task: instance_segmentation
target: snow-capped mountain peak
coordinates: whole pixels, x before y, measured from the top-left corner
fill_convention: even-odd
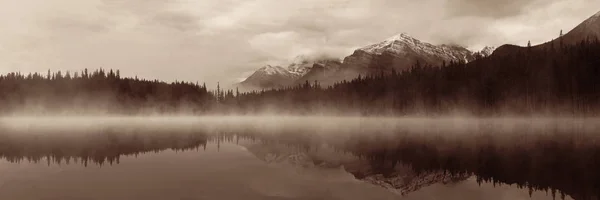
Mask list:
[[[301,61],[300,61],[292,63],[289,65],[287,70],[290,72],[298,75],[301,76],[305,74],[312,68],[313,64],[312,62],[309,62],[305,60]]]
[[[267,66],[262,67],[257,70],[250,76],[240,83],[243,89],[245,87],[250,89],[271,88],[275,88],[279,87],[286,86],[293,82],[293,80],[297,79],[297,75],[291,73],[286,69],[280,66],[265,65]]]
[[[307,74],[314,66],[315,64],[319,65],[324,66],[329,62],[334,61],[339,61],[339,59],[324,58],[314,58],[312,59],[306,56],[297,56],[293,61],[288,67],[287,70],[290,72],[299,76],[303,76]]]
[[[241,83],[247,85],[257,85],[263,88],[269,88],[294,85],[300,82],[309,81],[318,81],[321,83],[331,83],[346,79],[350,79],[359,74],[379,73],[404,70],[408,69],[416,63],[426,64],[433,66],[441,66],[445,62],[454,61],[469,62],[474,60],[480,56],[486,57],[493,52],[495,48],[491,47],[487,47],[480,51],[476,52],[471,51],[461,46],[453,44],[434,45],[429,43],[418,40],[405,33],[402,33],[388,38],[381,42],[358,49],[351,55],[344,58],[342,62],[338,59],[302,55],[290,60],[289,65],[283,67],[277,66],[266,66],[259,69],[251,76]]]
[[[295,81],[296,81],[310,73],[313,68],[318,65],[322,68],[333,68],[336,66],[335,59],[324,59],[312,60],[303,56],[298,56],[286,67],[267,65],[258,69],[251,75],[240,83],[244,86],[247,86],[251,88],[274,88],[293,85]]]
[[[396,41],[409,41],[416,40],[415,38],[411,36],[406,33],[401,33],[396,35],[395,35],[386,39],[385,41],[393,42]]]
[[[402,33],[388,38],[382,42],[367,46],[360,49],[366,52],[374,54],[381,54],[387,51],[389,51],[397,53],[401,53],[406,46],[412,47],[427,46],[434,46],[430,44],[424,43],[412,37],[405,33]]]
[[[477,52],[475,53],[477,53],[484,57],[490,56],[496,48],[497,47],[489,46],[485,46],[483,49]]]
[[[390,53],[397,56],[417,55],[430,58],[433,57],[439,58],[443,60],[459,60],[467,62],[471,59],[474,53],[461,46],[455,45],[435,45],[416,39],[405,33],[402,33],[397,35],[390,37],[382,42],[364,47],[365,48],[358,49],[370,54],[379,55],[386,53]]]
[[[289,74],[289,72],[285,69],[283,67],[277,66],[265,65],[267,66],[262,67],[257,70],[257,72],[261,72],[267,75],[284,74]]]

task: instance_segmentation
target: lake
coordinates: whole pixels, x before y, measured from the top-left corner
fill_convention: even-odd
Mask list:
[[[382,118],[269,116],[223,117],[13,117],[0,119],[0,199],[253,199],[539,199],[596,199],[600,190],[600,149],[597,144],[599,128],[595,119],[517,118],[474,119],[468,118]]]

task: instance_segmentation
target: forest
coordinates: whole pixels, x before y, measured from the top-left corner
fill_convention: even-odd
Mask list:
[[[137,78],[122,78],[119,71],[98,69],[92,72],[85,71],[72,73],[53,72],[49,71],[45,76],[38,73],[31,74],[11,73],[0,77],[0,113],[73,114],[91,113],[96,114],[144,114],[177,112],[182,113],[199,113],[207,110],[213,106],[215,97],[208,91],[206,86],[195,83],[179,82],[167,83],[156,80],[151,81]]]
[[[574,45],[564,45],[552,42],[542,48],[525,47],[513,49],[510,53],[494,54],[488,57],[482,57],[470,63],[456,62],[445,63],[440,66],[432,66],[418,62],[409,70],[398,72],[371,74],[324,87],[319,82],[301,84],[293,87],[258,91],[242,92],[235,90],[222,90],[218,85],[216,90],[208,90],[205,84],[182,82],[167,83],[160,81],[121,77],[119,71],[98,69],[90,73],[86,70],[74,73],[50,72],[46,75],[13,73],[0,76],[0,112],[5,114],[29,112],[38,113],[107,113],[114,114],[181,113],[202,115],[207,114],[258,114],[262,113],[307,115],[314,114],[349,115],[432,115],[461,114],[481,116],[502,115],[596,115],[600,106],[600,42],[596,39],[586,39]],[[386,60],[381,60],[373,66],[386,67]]]
[[[509,54],[494,55],[476,60],[469,63],[454,62],[446,63],[441,66],[432,66],[416,63],[410,70],[385,74],[377,74],[338,83],[328,87],[322,87],[317,83],[307,83],[295,87],[257,92],[244,93],[237,97],[237,108],[243,112],[252,112],[269,109],[288,111],[295,113],[315,113],[324,112],[366,115],[401,115],[420,114],[429,115],[452,114],[487,115],[509,114],[522,115],[538,114],[591,115],[598,114],[600,89],[600,43],[597,39],[589,39],[574,45],[550,45],[545,48],[526,47],[517,49]],[[385,66],[385,61],[380,61],[379,66]]]

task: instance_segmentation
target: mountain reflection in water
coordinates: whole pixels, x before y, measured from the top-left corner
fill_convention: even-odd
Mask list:
[[[242,145],[262,160],[273,160],[290,149],[306,157],[301,163],[333,169],[341,166],[358,179],[381,186],[401,189],[401,193],[410,192],[406,197],[419,196],[419,188],[434,184],[462,184],[473,175],[480,184],[502,187],[506,184],[528,189],[531,195],[537,191],[558,197],[580,199],[597,199],[600,191],[600,153],[597,143],[599,126],[593,120],[553,119],[532,120],[524,119],[491,119],[485,120],[451,119],[319,118],[284,117],[222,118],[37,118],[5,118],[0,121],[0,157],[9,162],[24,166],[45,164],[59,171],[64,168],[54,165],[76,162],[90,167],[120,163],[123,156],[132,155],[143,157],[145,153],[156,152],[171,156],[172,152],[186,151],[185,155],[193,156],[190,150],[204,152],[210,144],[219,152],[225,146]],[[435,176],[430,183],[410,184],[429,176]],[[197,179],[180,177],[183,182]],[[14,183],[9,185],[5,182],[2,187],[15,187]],[[150,169],[144,176],[153,177]],[[121,193],[136,193],[125,189]],[[328,155],[323,155],[324,149],[328,149]],[[328,197],[332,199],[348,199],[339,197]],[[274,146],[282,146],[287,148],[270,148]],[[272,197],[282,197],[273,193]],[[201,179],[210,177],[195,177]]]

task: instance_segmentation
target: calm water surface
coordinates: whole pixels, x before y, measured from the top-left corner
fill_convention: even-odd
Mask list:
[[[547,122],[514,120],[481,123],[467,120],[419,120],[335,118],[247,118],[23,118],[5,118],[0,125],[0,199],[246,199],[507,199],[553,199],[552,191],[540,188],[522,187],[508,181],[513,176],[536,178],[524,172],[514,173],[507,163],[514,161],[499,157],[502,175],[493,172],[485,173],[456,164],[446,164],[436,161],[435,168],[445,168],[446,172],[426,165],[440,159],[450,162],[456,147],[447,144],[473,137],[472,132],[479,137],[491,129],[509,133],[519,130],[519,134],[536,134],[541,130],[546,130],[542,136],[522,137],[534,143],[548,140],[549,125],[557,125],[556,121]],[[571,132],[587,139],[589,150],[596,145],[585,135],[596,130],[589,122],[574,120],[562,121],[570,126],[551,127],[552,132]],[[447,178],[454,167],[466,172],[451,180]],[[549,181],[531,180],[557,189],[566,188]],[[429,158],[427,162],[413,159],[399,159],[395,156],[409,157],[417,155]],[[478,151],[482,146],[465,143],[458,147]],[[426,144],[436,144],[449,150],[431,151]],[[464,158],[456,159],[462,163],[470,161],[475,154],[464,154]],[[404,152],[401,147],[414,147],[423,146],[414,152]],[[590,179],[581,181],[580,187],[593,187],[585,183],[596,181]],[[489,175],[497,181],[481,180]],[[485,152],[492,156],[502,150]],[[565,169],[562,174],[576,174]],[[503,137],[495,141],[512,140]],[[556,191],[555,197],[560,198],[560,191]],[[444,132],[443,137],[434,134]],[[568,192],[564,198],[571,199]]]

